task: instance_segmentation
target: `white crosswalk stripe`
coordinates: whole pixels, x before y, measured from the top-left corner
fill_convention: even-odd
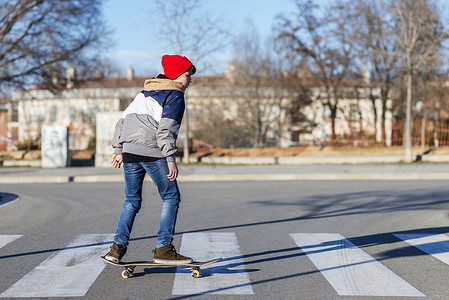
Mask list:
[[[0,248],[4,247],[5,246],[10,243],[19,238],[23,236],[21,235],[0,235]]]
[[[0,295],[0,297],[18,297],[22,298],[35,297],[67,297],[84,296],[106,265],[98,257],[107,250],[113,237],[111,234],[84,234],[79,236],[71,243],[47,259]]]
[[[193,257],[198,261],[204,261],[222,256],[223,260],[212,265],[203,267],[202,269],[203,277],[199,280],[191,277],[189,270],[182,267],[178,267],[172,291],[173,295],[212,294],[254,294],[247,272],[246,273],[242,256],[235,233],[229,232],[210,232],[206,233],[191,233],[183,234],[182,244],[179,252],[184,255]]]
[[[449,236],[442,234],[423,234],[421,233],[415,234],[395,234],[393,235],[399,238],[422,251],[431,255],[437,259],[449,265]]]
[[[315,265],[339,295],[358,296],[402,296],[415,297],[420,296],[422,297],[426,296],[423,294],[359,248],[339,234],[333,233],[293,233],[289,235]]]
[[[340,296],[380,296],[425,297],[425,295],[338,233],[290,233],[289,235],[320,272]],[[81,234],[65,247],[48,258],[1,294],[0,298],[63,297],[81,297],[85,295],[106,266],[98,257],[107,252],[114,234]],[[202,233],[186,233],[182,235],[182,242],[179,252],[185,255],[194,257],[197,262],[222,257],[222,261],[202,267],[203,275],[201,279],[192,278],[188,268],[178,267],[174,276],[172,295],[224,294],[222,295],[254,294],[249,276],[245,268],[245,264],[236,234],[232,232],[206,232]],[[449,236],[444,234],[416,233],[398,234],[394,236],[449,265]],[[0,249],[22,237],[22,235],[0,235]]]

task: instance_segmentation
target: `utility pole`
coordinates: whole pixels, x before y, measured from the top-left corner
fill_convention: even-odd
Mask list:
[[[184,121],[184,136],[185,134],[184,142],[184,146],[183,163],[188,164],[189,164],[189,113],[188,115],[187,92],[185,95],[185,102]]]

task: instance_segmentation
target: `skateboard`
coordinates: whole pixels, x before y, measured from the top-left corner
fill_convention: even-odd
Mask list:
[[[100,258],[104,261],[112,265],[117,266],[124,267],[125,269],[121,274],[123,278],[129,278],[133,277],[134,269],[135,271],[136,266],[171,266],[169,267],[178,266],[183,266],[190,267],[192,277],[197,278],[201,277],[201,267],[207,265],[212,264],[223,259],[221,258],[217,258],[210,260],[202,262],[194,262],[187,264],[178,264],[180,265],[168,264],[156,263],[149,261],[144,261],[124,262],[116,263],[105,259],[102,255]]]

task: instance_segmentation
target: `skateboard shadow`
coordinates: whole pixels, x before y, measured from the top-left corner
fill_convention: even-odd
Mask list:
[[[261,270],[259,269],[241,269],[233,270],[232,268],[239,266],[244,266],[244,262],[239,264],[219,266],[201,267],[201,278],[213,277],[215,273],[216,274],[236,274],[241,273],[256,272]],[[137,265],[136,270],[133,274],[133,277],[140,277],[153,274],[190,274],[191,272],[189,267],[185,266],[161,267],[145,267],[140,272]]]
[[[149,275],[154,274],[172,274],[176,273],[177,266],[169,267],[159,267],[155,266],[157,267],[144,267],[140,272],[137,266],[136,269],[138,272],[135,271],[134,273],[134,277],[140,277]]]

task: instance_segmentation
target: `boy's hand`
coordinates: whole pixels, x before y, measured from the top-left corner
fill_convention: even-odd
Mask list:
[[[111,159],[111,163],[114,168],[120,168],[121,165],[123,161],[123,156],[118,154],[113,154]]]
[[[178,176],[178,169],[176,163],[177,162],[167,162],[169,170],[169,174],[167,176],[170,181],[175,181]]]

